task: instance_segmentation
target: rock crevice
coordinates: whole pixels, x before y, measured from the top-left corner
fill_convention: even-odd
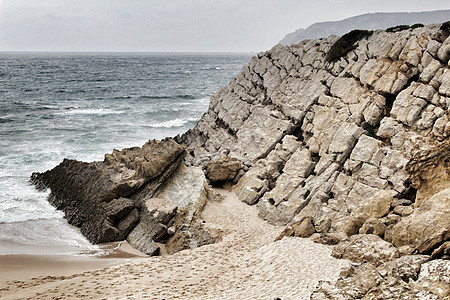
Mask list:
[[[227,150],[228,155],[242,161],[251,161],[251,166],[234,188],[240,200],[257,205],[261,217],[274,224],[287,224],[290,228],[306,224],[308,218],[318,234],[361,233],[372,233],[392,241],[393,229],[401,219],[412,218],[419,205],[423,192],[413,183],[415,176],[408,166],[416,154],[447,140],[450,132],[448,80],[448,37],[438,24],[395,32],[376,31],[371,35],[358,41],[353,50],[334,62],[326,61],[327,53],[339,37],[333,36],[324,39],[306,40],[290,46],[279,45],[254,57],[231,82],[227,88],[222,88],[212,99],[210,108],[196,127],[179,138],[192,153],[185,158],[186,165],[205,165],[207,161],[200,162],[194,158]],[[402,205],[388,206],[386,214],[357,220],[351,214],[369,198],[382,192],[386,193],[385,199],[397,199]],[[237,131],[231,139],[213,124],[221,120]],[[433,183],[429,186],[441,186],[427,194],[428,198],[444,188],[444,184]],[[245,118],[239,118],[244,111],[242,104],[237,98],[245,100]],[[441,175],[445,166],[436,166]],[[411,253],[419,248],[413,247],[406,252]],[[431,254],[429,249],[418,252]],[[432,248],[437,249],[441,244],[436,243]],[[291,233],[299,230],[286,230]],[[330,226],[323,227],[324,222]]]

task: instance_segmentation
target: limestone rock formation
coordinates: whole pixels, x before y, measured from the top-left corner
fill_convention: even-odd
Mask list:
[[[399,256],[397,249],[390,243],[385,241],[376,235],[368,234],[361,235],[353,235],[348,239],[341,242],[341,243],[334,247],[332,256],[338,258],[348,259],[355,262],[361,263],[365,261],[378,264],[389,261]]]
[[[184,163],[199,166],[198,159],[226,151],[227,155],[245,163],[248,168],[233,189],[242,201],[258,207],[261,217],[274,224],[288,225],[285,234],[300,235],[296,227],[301,225],[303,234],[311,234],[309,222],[319,234],[344,232],[348,234],[369,233],[391,238],[393,230],[418,214],[422,202],[448,187],[448,138],[450,130],[448,78],[449,33],[438,24],[395,32],[379,30],[355,43],[355,48],[335,62],[325,60],[330,47],[340,38],[336,36],[300,42],[290,46],[279,45],[254,57],[230,83],[227,87],[222,87],[212,98],[208,111],[194,128],[176,139],[187,146],[188,152]],[[442,237],[421,253],[431,254],[449,237],[446,223],[441,231]],[[411,168],[411,162],[422,153],[422,167]],[[363,204],[376,195],[382,195],[380,203]],[[377,213],[366,212],[364,207],[376,208]],[[441,149],[438,156],[433,156],[434,147]],[[444,210],[443,215],[449,219],[448,211]]]
[[[112,154],[106,154],[104,162],[85,163],[71,160],[66,160],[54,169],[41,174],[34,173],[31,180],[38,186],[51,188],[50,202],[63,211],[71,224],[80,227],[82,233],[93,243],[101,243],[126,239],[133,247],[148,255],[157,255],[161,249],[155,242],[166,243],[167,252],[172,253],[185,249],[214,242],[213,238],[203,229],[198,217],[206,202],[208,196],[212,197],[208,192],[208,184],[202,169],[197,167],[186,167],[181,164],[185,155],[184,146],[176,143],[173,139],[168,138],[161,141],[149,141],[141,148],[136,147],[122,150],[114,150]],[[228,160],[232,165],[236,160]]]
[[[446,282],[446,277],[433,278],[431,283],[419,284],[419,269],[426,265],[419,255],[403,261],[398,256],[419,253],[429,255],[427,259],[448,258],[450,233],[450,201],[447,196],[450,182],[449,156],[450,111],[449,32],[439,24],[393,32],[379,30],[355,43],[353,49],[334,62],[327,62],[328,50],[340,38],[336,36],[299,42],[290,46],[279,45],[254,57],[226,87],[222,87],[212,98],[208,111],[194,128],[176,139],[187,146],[188,154],[184,162],[188,165],[203,165],[219,152],[245,163],[244,174],[233,188],[240,200],[259,209],[259,215],[270,223],[287,226],[281,236],[308,236],[319,243],[334,244],[335,257],[351,259],[362,266],[336,284],[326,283],[317,289],[323,292],[320,297],[338,299],[406,297],[436,299],[442,295],[442,290],[425,288]],[[412,274],[380,276],[379,265],[390,261],[402,263],[403,269],[412,268]]]
[[[169,235],[168,230],[178,210],[178,206],[174,203],[169,203],[163,199],[154,197],[145,201],[145,204],[141,206],[141,216],[140,221],[134,229],[129,234],[126,239],[133,247],[148,255],[155,255],[159,253],[160,249],[155,242],[161,242],[167,239]]]
[[[224,158],[213,160],[208,163],[206,168],[207,176],[210,181],[214,183],[227,181],[231,181],[234,179],[238,172],[242,167],[242,163],[235,158],[229,157],[224,157]]]
[[[49,201],[59,209],[63,210],[69,223],[80,228],[82,233],[93,243],[101,243],[125,239],[138,223],[142,215],[142,199],[136,198],[136,194],[143,190],[148,195],[154,194],[156,190],[180,165],[184,156],[184,147],[178,144],[172,139],[166,139],[161,141],[149,141],[141,148],[131,148],[105,155],[105,160],[101,162],[86,163],[73,160],[65,160],[52,170],[42,173],[35,173],[31,176],[33,182],[51,189]]]
[[[214,240],[203,228],[199,216],[208,199],[208,184],[204,174],[201,168],[180,166],[168,180],[161,186],[158,189],[152,198],[146,198],[145,193],[136,195],[136,198],[146,199],[146,209],[149,213],[141,218],[142,228],[151,234],[150,238],[156,241],[166,241],[166,249],[168,253],[173,253],[185,249],[197,247],[214,242]],[[159,228],[151,224],[158,224],[162,231],[153,233],[151,228]],[[174,231],[171,236],[167,230],[172,226]],[[130,237],[126,240],[133,244]],[[137,232],[141,228],[135,228]],[[145,219],[147,215],[148,220]]]
[[[379,227],[383,224],[380,220],[381,225],[377,226],[376,223],[377,218],[381,218],[389,213],[389,212],[393,199],[389,192],[384,191],[380,191],[371,197],[363,200],[357,208],[352,211],[345,226],[342,230],[348,235],[352,235],[358,233],[360,230],[367,231],[369,227]]]
[[[410,255],[401,257],[383,264],[378,267],[371,263],[355,264],[348,269],[341,272],[340,277],[335,284],[328,282],[321,282],[311,296],[311,299],[447,299],[450,292],[450,261],[446,260],[436,260],[430,261],[431,257],[423,255]]]
[[[442,244],[450,239],[450,188],[436,194],[432,197],[426,200],[420,207],[416,208],[412,214],[403,218],[396,224],[387,229],[386,236],[386,240],[391,241],[396,247],[402,247],[402,251],[406,253],[430,253]]]

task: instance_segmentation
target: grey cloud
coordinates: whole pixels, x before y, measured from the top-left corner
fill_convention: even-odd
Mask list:
[[[337,20],[363,13],[381,11],[412,11],[442,9],[449,8],[445,1],[430,0],[425,2],[419,1],[382,1],[320,0],[315,1],[297,0],[230,0],[226,1],[212,0],[136,0],[132,1],[112,0],[2,0],[0,4],[0,50],[18,50],[131,51],[259,51],[269,49],[287,33],[320,21]]]

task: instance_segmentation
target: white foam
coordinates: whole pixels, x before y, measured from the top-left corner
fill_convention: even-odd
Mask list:
[[[59,114],[68,115],[105,115],[118,114],[122,114],[123,112],[119,110],[105,109],[72,109],[74,110],[70,110],[62,112]]]
[[[29,220],[59,218],[63,217],[63,212],[56,210],[53,206],[49,204],[47,200],[49,192],[40,192],[36,190],[34,186],[30,185],[24,177],[2,177],[1,182],[5,185],[0,196],[0,211],[2,212],[0,215],[0,223],[7,223],[20,222]]]
[[[168,121],[157,123],[150,124],[149,126],[153,128],[166,128],[181,127],[189,122],[189,120],[183,119],[176,119]]]
[[[17,254],[19,248],[21,254],[48,254],[48,251],[52,251],[52,254],[80,254],[89,253],[93,255],[97,254],[101,250],[99,246],[93,245],[75,228],[71,226],[62,218],[53,218],[55,219],[35,220],[12,223],[0,224],[0,255]]]

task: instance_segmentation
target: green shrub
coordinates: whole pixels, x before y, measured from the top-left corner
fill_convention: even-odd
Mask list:
[[[329,51],[326,59],[328,62],[332,62],[336,61],[347,54],[349,52],[356,48],[357,46],[356,42],[363,38],[368,37],[373,33],[373,31],[363,30],[353,30],[348,33],[344,35],[338,40],[332,46]]]
[[[411,27],[408,25],[399,25],[391,27],[390,27],[386,29],[386,32],[397,32],[409,29]]]
[[[414,24],[409,27],[412,29],[423,27],[424,27],[424,24],[418,23]]]
[[[443,23],[440,28],[440,30],[446,31],[450,32],[450,21],[446,21],[448,22]]]

